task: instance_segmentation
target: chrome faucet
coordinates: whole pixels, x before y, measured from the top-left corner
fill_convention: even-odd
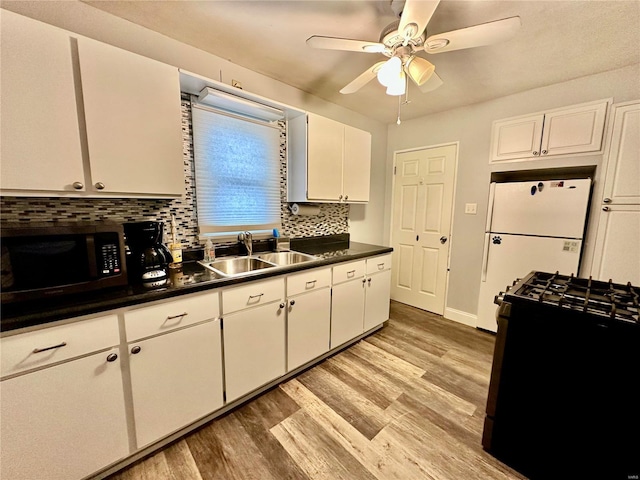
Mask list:
[[[252,256],[252,236],[251,232],[247,231],[243,232],[241,232],[238,236],[238,240],[243,242],[247,250],[248,256]]]

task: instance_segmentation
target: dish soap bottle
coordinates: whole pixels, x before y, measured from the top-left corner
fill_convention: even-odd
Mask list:
[[[204,253],[204,258],[205,262],[213,262],[215,259],[215,247],[212,242],[211,239],[207,239],[205,246]]]

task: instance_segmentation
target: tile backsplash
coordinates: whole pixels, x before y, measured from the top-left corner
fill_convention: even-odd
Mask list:
[[[185,195],[179,199],[134,199],[128,198],[116,199],[0,197],[0,216],[2,223],[111,220],[117,222],[129,222],[147,220],[165,221],[165,238],[168,232],[172,213],[176,217],[178,240],[186,247],[194,247],[199,245],[196,211],[195,186],[195,175],[192,136],[190,97],[183,93],[181,102],[185,183]],[[296,238],[344,233],[348,232],[349,205],[344,204],[320,204],[319,214],[314,216],[298,216],[291,214],[286,199],[287,186],[286,139],[286,130],[283,122],[281,128],[280,168],[281,178],[280,182],[282,235]]]

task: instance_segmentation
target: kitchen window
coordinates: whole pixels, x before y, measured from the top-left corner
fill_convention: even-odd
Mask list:
[[[228,236],[242,231],[265,232],[280,227],[280,125],[236,112],[225,111],[192,102],[193,143],[196,179],[196,202],[200,236]],[[246,100],[241,104],[246,110]]]

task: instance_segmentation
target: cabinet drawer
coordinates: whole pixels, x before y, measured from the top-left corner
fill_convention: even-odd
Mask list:
[[[365,260],[359,260],[361,261],[352,262],[338,265],[333,268],[333,275],[332,280],[333,284],[336,284],[355,279],[356,278],[363,277],[365,273]]]
[[[125,327],[128,342],[161,333],[165,333],[175,329],[218,317],[219,313],[219,296],[217,291],[199,295],[188,295],[174,300],[136,309],[125,313]]]
[[[223,313],[227,313],[280,300],[284,299],[284,278],[278,278],[273,280],[250,283],[246,285],[233,288],[223,291],[222,295],[223,307]]]
[[[366,260],[366,274],[369,275],[381,271],[388,270],[391,268],[392,254],[387,254],[387,255],[371,258]]]
[[[111,347],[119,344],[118,320],[116,315],[108,315],[44,329],[6,337],[0,339],[1,351],[1,377],[14,374]]]
[[[331,277],[331,268],[325,268],[323,269],[316,269],[307,271],[287,277],[287,296],[291,296],[310,291],[317,290],[330,285]]]

